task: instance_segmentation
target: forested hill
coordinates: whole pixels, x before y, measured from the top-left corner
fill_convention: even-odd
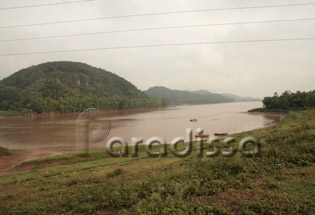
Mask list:
[[[37,113],[48,112],[72,112],[81,111],[93,107],[104,109],[122,109],[131,108],[154,107],[161,106],[163,102],[162,99],[156,99],[150,98],[136,88],[133,84],[113,73],[81,63],[75,62],[50,62],[20,70],[11,76],[0,81],[0,110],[15,110],[24,112],[32,111]]]
[[[233,102],[236,100],[229,98],[225,97],[222,95],[209,92],[205,93],[205,90],[201,93],[200,91],[196,92],[184,91],[176,90],[172,90],[165,87],[153,87],[144,92],[149,96],[150,96],[154,98],[166,99],[172,104],[180,105],[181,104],[205,104],[218,103]]]
[[[219,94],[227,98],[232,99],[236,102],[243,102],[256,101],[260,101],[262,100],[258,98],[248,97],[242,97],[237,95],[225,93],[223,94]],[[193,91],[193,93],[196,93],[202,95],[207,95],[212,94],[212,93],[206,90],[199,90],[197,91]]]

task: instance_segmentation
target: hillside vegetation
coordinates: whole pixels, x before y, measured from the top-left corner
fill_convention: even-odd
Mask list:
[[[261,156],[252,158],[242,157],[239,152],[235,157],[225,158],[221,156],[215,158],[197,157],[195,150],[190,157],[182,159],[176,158],[170,154],[166,157],[150,158],[144,153],[142,146],[139,158],[131,157],[111,158],[105,151],[93,152],[86,158],[72,155],[34,161],[24,164],[34,167],[30,172],[23,172],[0,177],[0,214],[8,215],[13,214],[115,214],[140,214],[161,215],[176,214],[180,215],[197,214],[204,215],[217,214],[265,215],[288,214],[300,214],[307,215],[315,214],[314,178],[315,174],[315,109],[300,112],[290,111],[285,121],[276,126],[235,135],[237,142],[248,135],[258,138],[263,146]],[[62,165],[46,169],[41,169],[55,163]]]
[[[228,98],[222,95],[218,94],[211,93],[207,91],[200,91],[192,92],[188,91],[172,90],[165,87],[153,87],[144,92],[146,93],[145,94],[151,97],[159,99],[165,99],[171,104],[179,105],[184,104],[206,104],[219,103],[234,102],[235,100],[231,98]]]
[[[266,97],[263,99],[263,103],[266,109],[291,109],[309,107],[315,107],[315,90],[308,92],[302,92],[298,91],[295,93],[289,92],[291,91],[286,91],[279,96],[276,92],[273,97]]]
[[[301,110],[315,107],[315,90],[307,92],[302,92],[298,91],[295,93],[289,92],[291,91],[286,91],[279,96],[278,93],[274,93],[274,96],[270,97],[264,97],[263,101],[264,107],[265,108],[261,108],[250,110],[250,112],[260,111],[261,112],[285,112],[289,110]]]
[[[162,106],[162,99],[154,99],[150,98],[140,91],[132,84],[124,79],[113,73],[81,63],[73,62],[50,62],[20,70],[11,76],[4,79],[0,82],[0,110],[7,110],[23,112],[28,112],[32,111],[37,113],[48,112],[76,112],[84,110],[91,107],[105,109],[118,109],[150,107],[155,107]]]
[[[226,93],[222,93],[224,94],[219,94],[227,98],[232,99],[236,102],[242,102],[257,101],[261,101],[261,99],[250,97],[242,97],[237,95]],[[206,90],[196,90],[198,91],[194,91],[192,92],[198,94],[203,95],[209,95],[209,94],[211,95],[212,93]]]

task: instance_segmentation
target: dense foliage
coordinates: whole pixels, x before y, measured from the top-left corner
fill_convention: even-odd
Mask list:
[[[146,93],[145,94],[154,98],[165,99],[169,101],[169,103],[178,105],[183,104],[206,104],[217,103],[234,102],[235,100],[231,98],[228,98],[220,94],[216,94],[208,92],[207,93],[199,91],[193,92],[188,91],[172,90],[165,87],[153,87],[144,92]]]
[[[302,92],[298,91],[295,93],[289,92],[291,91],[286,91],[279,96],[276,92],[273,97],[265,97],[263,100],[264,107],[267,109],[280,109],[284,110],[291,109],[295,109],[311,107],[315,107],[315,90],[308,92]]]
[[[86,64],[73,62],[50,62],[24,69],[6,78],[0,82],[0,110],[16,110],[22,112],[34,112],[38,113],[47,112],[75,112],[84,110],[91,107],[105,109],[124,109],[131,108],[156,107],[166,105],[166,102],[161,99],[156,99],[150,98],[140,91],[134,85],[122,78],[110,72],[97,68],[92,67]]]

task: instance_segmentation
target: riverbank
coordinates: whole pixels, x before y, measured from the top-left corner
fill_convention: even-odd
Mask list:
[[[83,112],[57,112],[45,113],[45,112],[40,114],[34,113],[22,113],[22,112],[7,110],[9,111],[0,110],[0,118],[12,118],[31,117],[42,117],[61,116],[78,116]],[[171,105],[164,107],[145,108],[125,109],[109,109],[99,110],[103,112],[111,114],[114,113],[118,113],[122,111],[127,112],[140,112],[147,111],[162,110],[166,108],[174,107],[179,106],[188,106],[183,104],[184,105]],[[189,104],[191,106],[204,105],[210,105],[208,104]],[[227,103],[212,103],[215,104],[221,104],[238,103],[236,102],[231,102]],[[253,101],[248,101],[251,102],[255,102]]]
[[[286,119],[288,115],[287,113],[275,112],[265,112],[253,111],[255,112],[250,112],[247,114],[256,115],[261,115],[274,117],[275,116],[280,116],[280,119],[278,121],[270,123],[266,125],[262,128],[256,128],[249,130],[252,131],[256,131],[263,130],[267,128],[275,126],[281,123]],[[236,132],[228,134],[228,136],[241,135],[245,133],[250,132],[248,131],[244,132]]]
[[[0,118],[11,117],[22,117],[23,115],[23,113],[15,111],[1,111],[0,109]]]
[[[6,148],[0,147],[0,156],[5,155],[10,155],[11,154],[10,150]]]
[[[62,112],[40,113],[42,114],[30,113],[26,114],[21,112],[13,111],[0,111],[0,119],[3,118],[19,118],[23,117],[27,118],[32,117],[46,117],[65,116],[78,116],[83,112],[66,112],[60,113]],[[157,107],[155,108],[147,108],[127,109],[114,109],[104,110],[100,110],[101,113],[110,114],[114,113],[118,113],[122,111],[133,113],[134,112],[139,112],[152,111],[165,109],[165,107]]]
[[[15,150],[11,151],[9,150],[8,149],[9,153],[6,153],[0,154],[0,176],[14,173],[29,170],[31,170],[31,168],[21,168],[21,165],[26,162],[36,159],[42,159],[47,158],[53,156],[60,155],[60,153],[49,150],[38,149],[36,150]]]
[[[257,115],[272,116],[280,116],[280,120],[276,122],[271,123],[267,125],[263,128],[259,128],[259,129],[263,129],[268,127],[276,125],[282,122],[286,119],[287,115],[287,113],[281,112],[249,112],[249,114],[253,115]]]
[[[314,108],[310,107],[300,107],[285,109],[269,109],[264,107],[262,108],[256,108],[249,110],[248,111],[248,112],[253,113],[257,112],[258,113],[276,113],[274,114],[282,113],[286,113],[290,111],[297,111],[310,110]]]
[[[314,198],[315,156],[314,152],[315,136],[315,109],[298,112],[289,112],[287,117],[282,123],[264,129],[251,131],[235,135],[237,142],[247,136],[253,136],[260,140],[262,152],[260,157],[252,158],[245,158],[238,153],[235,157],[225,158],[221,156],[214,158],[198,158],[195,151],[188,157],[183,159],[175,157],[171,154],[166,157],[150,158],[141,150],[138,157],[111,158],[104,151],[92,152],[90,157],[74,156],[66,156],[27,162],[22,165],[33,165],[30,171],[7,175],[0,177],[0,214],[95,214],[233,214],[315,214]]]
[[[252,113],[256,113],[254,112],[259,113],[284,113],[288,112],[288,110],[280,109],[272,109],[260,108],[256,108],[254,109],[248,110],[248,112]]]

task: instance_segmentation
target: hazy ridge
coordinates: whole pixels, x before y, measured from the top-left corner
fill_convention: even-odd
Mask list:
[[[231,102],[246,101],[260,101],[260,99],[258,99],[247,97],[241,97],[236,95],[230,94],[223,94],[213,93],[206,90],[191,91],[173,90],[165,87],[159,86],[155,86],[157,87],[153,87],[143,92],[145,92],[145,94],[151,97],[161,99],[165,99],[169,101],[169,103],[178,105],[185,104],[201,104],[224,103]]]

